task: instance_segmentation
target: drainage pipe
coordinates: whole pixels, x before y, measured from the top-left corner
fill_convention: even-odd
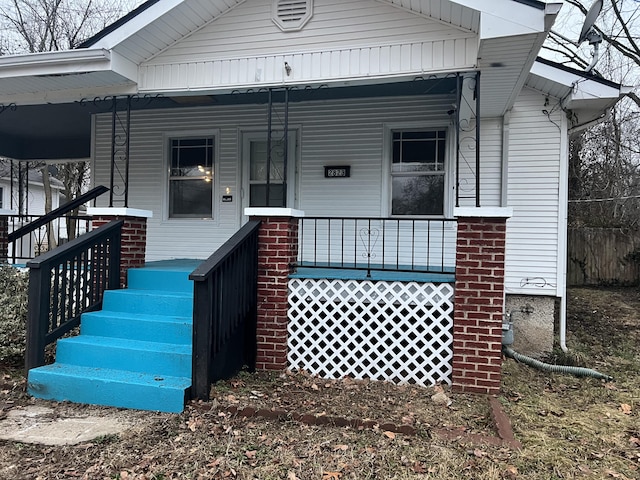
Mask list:
[[[521,354],[506,346],[502,346],[503,353],[508,357],[537,369],[544,371],[556,373],[562,373],[571,374],[580,377],[591,377],[608,381],[614,381],[613,377],[609,376],[588,368],[548,364],[522,354]]]

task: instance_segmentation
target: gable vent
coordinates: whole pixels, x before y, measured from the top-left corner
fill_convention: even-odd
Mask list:
[[[273,0],[272,19],[279,28],[284,31],[296,31],[301,30],[310,19],[312,15],[313,4],[311,0]]]

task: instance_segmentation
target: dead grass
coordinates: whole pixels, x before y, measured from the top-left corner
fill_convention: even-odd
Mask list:
[[[640,479],[640,357],[638,353],[640,318],[640,295],[635,289],[617,290],[570,290],[569,344],[583,362],[617,378],[613,383],[543,373],[505,359],[501,401],[512,422],[516,437],[524,444],[521,450],[466,443],[463,437],[447,441],[435,433],[439,427],[461,428],[470,433],[494,435],[485,398],[451,393],[452,405],[448,408],[431,403],[432,390],[370,382],[320,380],[304,375],[243,375],[215,386],[210,403],[190,405],[182,415],[146,413],[135,427],[118,436],[109,436],[76,446],[54,447],[0,441],[0,479],[66,478],[107,479],[233,478],[256,479],[490,479]],[[380,427],[368,428],[309,426],[286,419],[245,418],[226,413],[225,407],[246,405],[303,412],[410,424],[416,428],[416,435],[391,434]],[[24,396],[24,381],[16,368],[0,367],[0,410],[33,401]]]

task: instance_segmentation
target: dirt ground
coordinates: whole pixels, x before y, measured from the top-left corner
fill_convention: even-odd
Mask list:
[[[0,479],[126,479],[221,478],[306,480],[379,479],[640,479],[640,290],[630,289],[569,289],[569,355],[555,353],[550,361],[585,365],[616,377],[614,383],[543,373],[509,360],[504,361],[502,393],[498,399],[511,420],[516,437],[522,444],[521,450],[476,440],[497,436],[486,397],[445,393],[452,402],[450,406],[432,401],[435,389],[352,380],[330,381],[299,374],[243,374],[213,386],[211,402],[190,404],[182,415],[117,410],[118,414],[134,421],[135,426],[121,434],[107,436],[74,446],[53,447],[0,441]],[[53,407],[59,416],[113,412],[115,409],[36,401],[25,396],[23,374],[16,366],[0,365],[0,412],[36,403]],[[291,413],[368,420],[365,425],[311,425],[295,420]],[[250,406],[289,412],[279,418],[245,417],[231,412]],[[388,430],[389,424],[412,426],[412,435]],[[454,433],[446,437],[438,433],[444,430]]]

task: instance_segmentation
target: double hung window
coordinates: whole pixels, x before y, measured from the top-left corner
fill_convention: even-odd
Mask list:
[[[214,144],[215,140],[213,136],[198,138],[174,138],[169,140],[170,171],[169,176],[169,218],[213,218],[213,206]]]
[[[392,132],[391,199],[391,215],[432,216],[444,215],[446,130],[398,130]]]

